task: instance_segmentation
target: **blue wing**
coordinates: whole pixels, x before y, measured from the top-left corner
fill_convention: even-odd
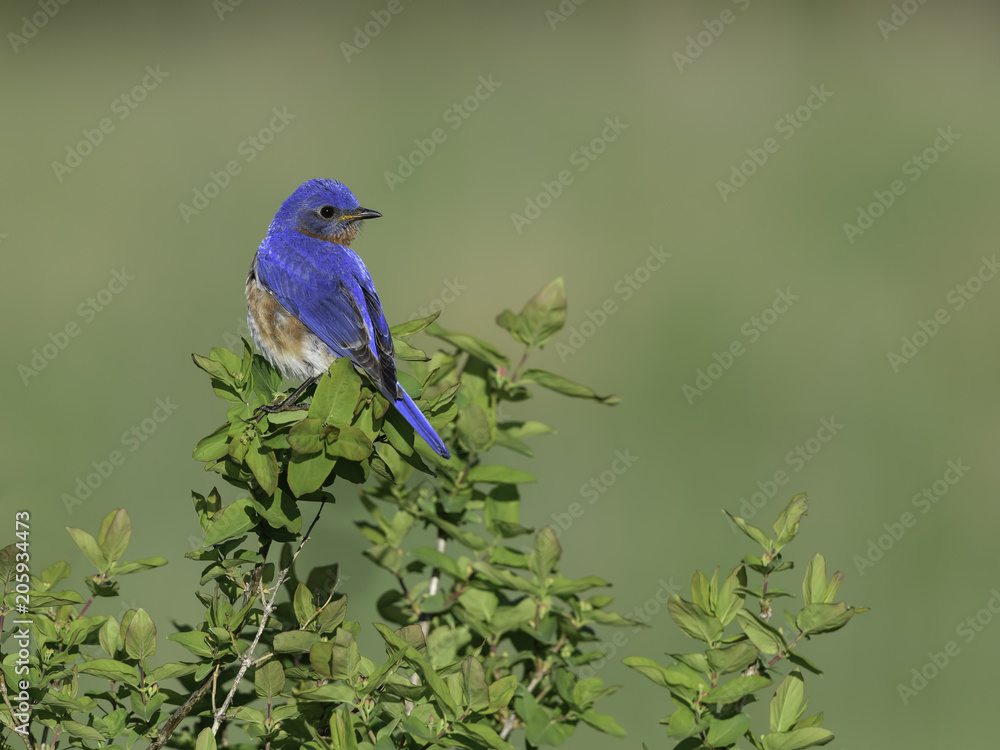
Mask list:
[[[267,239],[261,246],[257,260],[258,278],[286,309],[297,318],[339,356],[347,356],[369,375],[385,396],[395,402],[397,394],[393,344],[377,293],[368,271],[359,257],[347,247],[299,234],[293,242],[284,244],[280,253],[272,252]]]
[[[447,459],[451,456],[445,444],[396,379],[393,343],[380,301],[369,273],[360,258],[349,248],[305,235],[296,235],[292,241],[284,243],[278,252],[269,244],[274,241],[270,236],[261,246],[257,256],[257,272],[259,281],[272,292],[280,303],[339,356],[346,356],[365,371],[377,386],[436,453]]]

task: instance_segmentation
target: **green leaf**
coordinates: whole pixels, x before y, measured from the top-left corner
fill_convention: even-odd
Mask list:
[[[294,630],[278,633],[274,637],[273,646],[275,653],[305,653],[309,652],[313,645],[319,641],[320,637],[318,633],[299,630]]]
[[[318,384],[309,409],[309,417],[318,419],[325,424],[339,426],[348,424],[352,421],[361,393],[362,382],[350,359],[346,357],[340,357],[330,367],[328,373],[324,374]]]
[[[145,610],[140,608],[136,612],[129,623],[124,637],[125,641],[125,649],[129,656],[141,662],[156,653],[156,627]]]
[[[64,719],[59,722],[61,728],[69,734],[84,740],[104,742],[105,738],[98,730],[94,728],[69,719]]]
[[[289,488],[295,496],[299,498],[317,491],[325,484],[336,464],[336,459],[326,455],[325,451],[320,451],[315,455],[309,456],[293,453],[289,458],[287,473],[287,479]]]
[[[772,732],[787,732],[801,715],[803,710],[804,686],[802,675],[798,670],[793,670],[780,684],[770,704],[770,728]]]
[[[106,520],[110,519],[106,527],[102,526],[102,534],[99,534],[98,542],[104,557],[108,560],[113,562],[119,560],[127,548],[131,539],[132,527],[128,514],[123,508],[111,513]]]
[[[351,713],[349,706],[343,705],[338,710],[333,712],[329,721],[330,731],[329,744],[333,750],[357,750],[358,746]]]
[[[341,625],[345,621],[348,602],[348,597],[345,595],[332,600],[323,606],[316,618],[316,622],[321,633],[327,633],[331,632]]]
[[[670,676],[667,668],[659,664],[653,660],[645,657],[626,657],[622,662],[662,687],[670,687]]]
[[[818,713],[797,722],[793,725],[792,729],[798,729],[810,727],[818,727],[822,724],[824,716],[823,712]]]
[[[494,430],[486,413],[478,403],[472,403],[460,410],[456,424],[456,428],[460,442],[469,452],[478,452],[486,450],[492,442]]]
[[[798,750],[815,745],[823,745],[833,740],[834,736],[829,730],[817,727],[804,728],[792,730],[788,732],[767,734],[761,737],[761,742],[764,750]]]
[[[186,676],[194,673],[200,665],[192,663],[178,662],[171,662],[163,665],[147,672],[146,677],[147,684],[153,683]]]
[[[691,669],[703,675],[708,675],[713,669],[709,666],[709,662],[704,653],[696,652],[695,653],[679,654],[671,653],[670,656]],[[718,651],[718,649],[709,649],[709,652]]]
[[[805,604],[820,603],[832,603],[843,577],[835,575],[833,581],[828,584],[825,557],[817,552],[810,560],[806,569],[802,587],[803,597]]]
[[[532,382],[570,397],[590,399],[606,405],[615,405],[621,402],[620,398],[614,395],[601,396],[588,387],[574,382],[553,373],[538,369],[527,369],[520,375],[519,382]]]
[[[771,684],[771,679],[761,675],[754,675],[746,676],[740,675],[712,689],[705,695],[704,703],[730,703],[735,702],[754,691],[764,688]]]
[[[474,720],[453,725],[453,731],[472,736],[476,740],[480,740],[485,742],[486,746],[495,750],[515,750],[514,746],[503,740],[493,729]],[[391,750],[396,746],[387,744],[384,750]],[[481,746],[480,741],[471,746],[477,748]],[[375,750],[383,750],[376,745]]]
[[[112,616],[107,616],[106,620],[99,633],[99,642],[102,648],[110,657],[114,656],[117,650],[120,634],[119,622]]]
[[[804,493],[795,496],[783,510],[773,525],[772,528],[776,536],[776,545],[779,549],[792,540],[797,532],[802,517],[806,513],[808,506],[808,500]]]
[[[43,571],[40,577],[43,586],[43,590],[48,590],[57,583],[67,577],[70,572],[70,566],[64,561],[60,561],[50,566]]]
[[[483,665],[475,655],[470,654],[462,661],[461,670],[462,677],[463,697],[466,706],[470,711],[481,712],[490,708],[490,699],[489,690]]]
[[[720,674],[725,674],[743,671],[758,658],[759,652],[756,646],[751,641],[745,640],[724,647],[709,649],[706,653],[708,663],[712,670]]]
[[[390,334],[396,338],[402,338],[411,336],[423,330],[440,316],[442,311],[438,310],[426,317],[412,320],[399,324],[390,328]]]
[[[204,546],[209,547],[239,536],[255,526],[256,522],[252,508],[252,501],[248,498],[241,498],[225,507],[211,519],[205,534]]]
[[[115,682],[123,682],[132,686],[138,686],[140,681],[139,674],[135,667],[113,659],[97,659],[80,664],[78,671],[84,674],[89,674]]]
[[[302,516],[298,505],[290,494],[276,489],[270,496],[263,496],[258,499],[252,498],[253,508],[273,529],[286,529],[296,535],[302,528]]]
[[[284,688],[285,680],[284,671],[280,662],[272,658],[265,662],[255,667],[254,676],[254,685],[256,694],[270,703],[276,699]]]
[[[533,549],[529,557],[529,567],[539,581],[544,581],[552,571],[560,559],[562,551],[552,528],[545,526],[536,535]]]
[[[592,709],[588,709],[579,715],[583,721],[598,730],[604,733],[615,737],[622,738],[626,737],[626,732],[610,715],[597,713]]]
[[[527,741],[534,746],[552,745],[556,746],[561,744],[573,733],[573,727],[563,723],[554,722],[548,710],[539,704],[531,694],[526,692],[515,700],[515,707],[525,726]]]
[[[671,617],[680,629],[690,637],[712,644],[717,643],[722,637],[723,629],[722,625],[717,618],[706,613],[699,607],[692,602],[685,601],[679,595],[673,594],[668,601],[668,611]]]
[[[277,458],[272,450],[263,446],[259,437],[255,437],[251,444],[245,457],[245,462],[260,486],[268,496],[273,495],[277,487],[278,475],[278,469]]]
[[[467,588],[460,595],[458,601],[462,608],[475,618],[489,624],[500,603],[498,597],[490,591],[474,588]]]
[[[825,632],[832,632],[842,627],[857,613],[867,611],[867,608],[859,608],[849,607],[843,602],[838,603],[815,603],[805,605],[796,618],[796,624],[804,634],[809,635]]]
[[[714,615],[715,611],[715,605],[711,591],[712,587],[708,579],[701,570],[696,571],[692,578],[691,587],[693,603],[706,613]],[[717,579],[718,570],[717,568],[713,581]]]
[[[328,439],[326,450],[329,457],[342,457],[350,461],[362,461],[372,454],[374,447],[372,442],[360,429],[348,424],[340,426],[338,435],[332,442]]]
[[[214,378],[228,384],[234,384],[235,380],[227,368],[219,361],[193,353],[192,357],[194,364]]]
[[[427,354],[422,350],[412,346],[407,341],[393,337],[394,359],[396,360],[424,362],[429,361]]]
[[[120,563],[113,568],[113,574],[116,576],[130,574],[162,566],[167,564],[167,559],[160,557],[152,557],[132,562]]]
[[[208,634],[201,631],[187,631],[172,633],[167,635],[167,640],[173,641],[183,646],[199,657],[211,657],[215,654],[212,647],[208,645]]]
[[[301,454],[314,454],[322,451],[325,445],[326,436],[332,431],[336,433],[336,428],[325,426],[321,419],[310,417],[302,420],[291,427],[288,434],[287,441],[294,452]]]
[[[763,531],[756,527],[749,524],[742,518],[732,515],[727,511],[723,511],[729,518],[746,535],[761,545],[766,551],[770,551],[772,546],[772,541]]]
[[[681,706],[670,715],[667,724],[667,735],[675,739],[681,740],[702,732],[706,730],[709,725],[709,721],[705,718],[700,722],[696,721],[694,714],[689,708]]]
[[[490,704],[491,711],[495,711],[508,705],[516,690],[517,684],[517,677],[514,675],[508,675],[494,682],[489,686]]]
[[[412,550],[410,554],[417,559],[431,566],[447,573],[457,580],[461,581],[466,577],[453,559],[444,553],[432,548],[426,547],[419,547]]]
[[[19,551],[16,544],[10,544],[0,550],[0,590],[6,591],[9,583],[14,580],[17,556]]]
[[[503,483],[516,484],[536,482],[536,477],[520,470],[498,465],[478,465],[469,470],[466,476],[466,481],[471,484],[476,482],[491,483]]]
[[[517,317],[517,328],[524,340],[523,343],[536,347],[543,347],[560,330],[564,327],[567,319],[566,297],[563,279],[560,277],[551,282],[534,297],[526,303]]]
[[[744,605],[745,595],[739,592],[746,587],[747,581],[745,568],[742,564],[730,572],[718,589],[715,614],[725,628],[735,618],[737,613]]]
[[[435,323],[426,328],[427,333],[435,337],[443,340],[496,368],[509,368],[510,364],[509,359],[491,344],[468,334],[447,331]]]
[[[205,727],[198,735],[194,750],[217,750],[217,743],[210,727]]]
[[[206,462],[220,459],[228,454],[229,434],[230,424],[227,422],[211,434],[201,439],[196,446],[192,454],[194,459],[199,461]]]
[[[54,606],[57,607],[69,604],[78,604],[83,603],[83,598],[76,591],[69,591],[45,593],[34,591],[27,592],[31,602],[31,607],[32,611]],[[89,583],[93,579],[87,579]]]
[[[314,670],[327,677],[334,679],[353,680],[360,668],[360,657],[353,633],[345,629],[341,629],[336,632],[335,640],[328,642],[318,642],[310,649],[310,661]]]
[[[713,718],[707,734],[707,745],[714,748],[720,748],[734,745],[738,739],[744,735],[750,727],[752,717],[742,712],[730,718],[726,719]]]
[[[308,586],[303,582],[299,580],[293,596],[293,608],[296,619],[301,628],[310,620],[316,611],[316,604],[312,593]]]
[[[787,648],[783,637],[780,632],[766,623],[756,616],[744,609],[737,612],[737,618],[745,633],[758,649],[765,654],[771,655],[786,652]]]
[[[96,539],[90,534],[82,529],[67,527],[67,530],[77,545],[83,552],[90,562],[102,573],[106,572],[109,566],[109,562],[101,550]]]

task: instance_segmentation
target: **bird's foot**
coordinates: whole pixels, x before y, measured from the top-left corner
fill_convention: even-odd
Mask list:
[[[287,398],[280,402],[275,404],[266,404],[259,407],[254,411],[253,419],[258,422],[264,415],[296,410],[307,411],[309,408],[309,404],[295,404],[294,401],[298,394],[295,394],[291,397]]]

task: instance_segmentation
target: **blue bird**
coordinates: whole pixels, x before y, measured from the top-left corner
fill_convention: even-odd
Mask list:
[[[362,207],[347,186],[335,180],[319,179],[305,182],[281,205],[256,253],[247,278],[248,323],[253,340],[261,353],[286,377],[305,381],[282,406],[288,406],[339,357],[347,357],[368,375],[374,384],[439,456],[450,458],[448,448],[397,381],[392,338],[371,275],[360,258],[348,245],[356,238],[361,221],[382,216],[379,212]]]

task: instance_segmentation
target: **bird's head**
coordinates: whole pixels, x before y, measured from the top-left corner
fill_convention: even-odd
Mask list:
[[[325,179],[314,179],[303,184],[284,202],[274,221],[281,229],[297,231],[306,235],[347,246],[357,235],[361,221],[382,216],[379,212],[361,207],[357,199],[345,185],[335,180]]]

